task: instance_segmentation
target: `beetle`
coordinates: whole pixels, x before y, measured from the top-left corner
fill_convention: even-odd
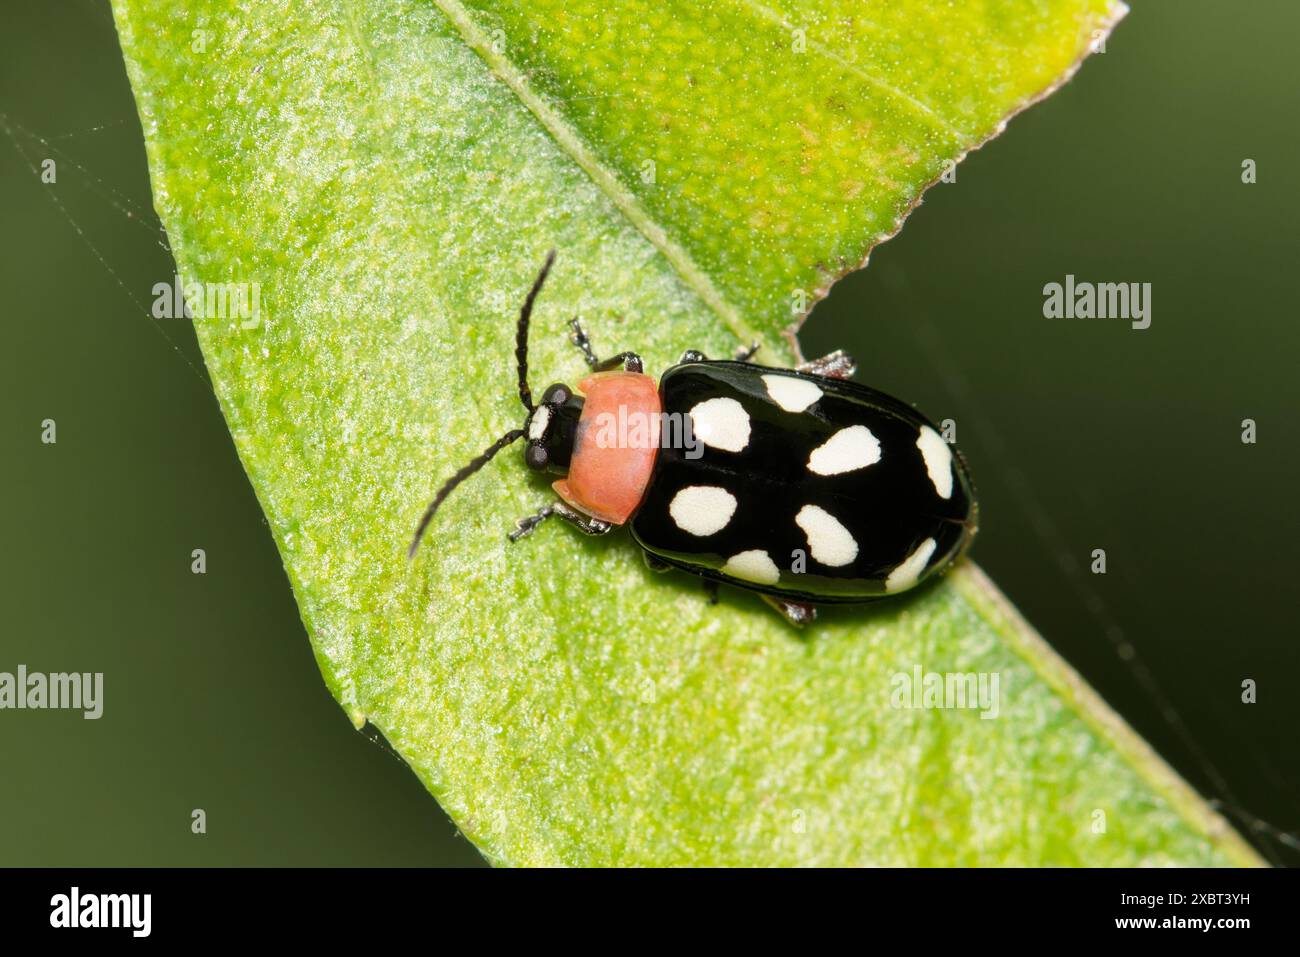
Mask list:
[[[552,250],[524,300],[516,332],[518,395],[527,412],[523,427],[506,433],[442,484],[419,521],[407,555],[413,558],[430,521],[448,495],[505,447],[522,438],[527,467],[557,475],[552,487],[559,498],[519,521],[508,537],[517,542],[548,518],[559,517],[588,535],[602,535],[627,524],[648,565],[659,572],[676,568],[702,577],[713,595],[722,582],[756,592],[796,627],[814,620],[818,604],[870,602],[903,592],[947,569],[969,546],[977,529],[977,506],[966,463],[930,420],[895,398],[848,380],[856,366],[839,351],[789,370],[751,363],[757,345],[728,360],[713,360],[691,349],[655,383],[634,351],[598,359],[579,320],[570,321],[571,337],[592,371],[575,389],[560,383],[549,386],[535,404],[528,381],[528,335],[533,306],[555,260]]]

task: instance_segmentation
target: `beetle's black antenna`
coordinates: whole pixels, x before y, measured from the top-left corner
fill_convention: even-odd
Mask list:
[[[498,452],[524,435],[523,429],[509,431],[478,456],[460,469],[443,484],[423,514],[408,549],[408,559],[413,558],[432,518],[443,502],[458,485],[485,466]],[[523,303],[517,328],[516,355],[518,370],[518,390],[521,401],[530,414],[535,408],[527,379],[527,355],[529,324],[534,303],[557,256],[553,248],[548,253],[544,263]]]
[[[529,325],[534,302],[547,277],[557,253],[553,249],[548,252],[546,260],[525,300],[521,310],[517,331],[516,354],[518,369],[519,396],[526,409],[531,413],[534,408],[531,392],[527,380],[527,358]]]
[[[460,469],[443,484],[423,514],[408,550],[408,559],[413,559],[426,530],[436,511],[448,496],[459,484],[485,466],[498,452],[524,435],[523,429],[509,431],[478,456]]]

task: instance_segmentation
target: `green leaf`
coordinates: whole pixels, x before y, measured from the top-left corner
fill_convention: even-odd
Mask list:
[[[504,533],[551,494],[514,454],[500,457],[448,502],[414,564],[403,553],[417,518],[439,481],[522,418],[513,387],[513,318],[546,249],[561,253],[534,320],[533,385],[578,379],[584,369],[562,326],[581,313],[603,353],[636,347],[657,372],[690,346],[719,356],[756,337],[771,361],[793,358],[781,336],[838,274],[859,264],[951,161],[999,130],[1004,119],[1058,84],[1123,10],[1109,0],[988,0],[982,3],[860,2],[728,2],[333,0],[297,3],[114,0],[115,16],[144,127],[157,205],[186,281],[259,283],[259,325],[206,315],[195,327],[231,432],[276,538],[327,684],[357,724],[374,723],[490,861],[511,864],[1218,864],[1255,861],[1253,853],[1056,658],[970,564],[915,597],[865,609],[835,609],[802,638],[741,591],[710,608],[692,578],[649,575],[626,536],[586,541],[558,523],[511,547]],[[914,669],[999,675],[1000,714],[892,708],[893,676]]]

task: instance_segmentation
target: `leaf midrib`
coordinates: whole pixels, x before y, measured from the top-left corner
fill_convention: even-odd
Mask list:
[[[530,87],[524,74],[504,55],[495,52],[487,35],[477,24],[465,6],[455,0],[431,0],[459,32],[466,45],[482,59],[494,75],[505,84],[548,133],[559,149],[584,171],[597,187],[615,206],[633,227],[664,255],[681,279],[742,343],[761,342],[770,349],[775,345],[770,338],[757,332],[742,316],[738,307],[727,299],[691,255],[621,182],[615,172],[601,163],[582,135]]]

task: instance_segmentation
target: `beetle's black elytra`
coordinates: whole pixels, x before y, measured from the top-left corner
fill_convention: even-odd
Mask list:
[[[729,361],[703,361],[673,366],[659,382],[665,410],[689,410],[698,436],[704,426],[704,455],[692,459],[682,447],[661,449],[646,495],[631,523],[632,534],[641,546],[672,566],[790,599],[811,602],[858,602],[905,590],[961,553],[972,533],[973,500],[966,472],[934,427],[911,408],[886,395],[848,381]],[[715,532],[706,518],[730,511],[730,519]],[[698,514],[690,510],[694,499],[706,507]]]

